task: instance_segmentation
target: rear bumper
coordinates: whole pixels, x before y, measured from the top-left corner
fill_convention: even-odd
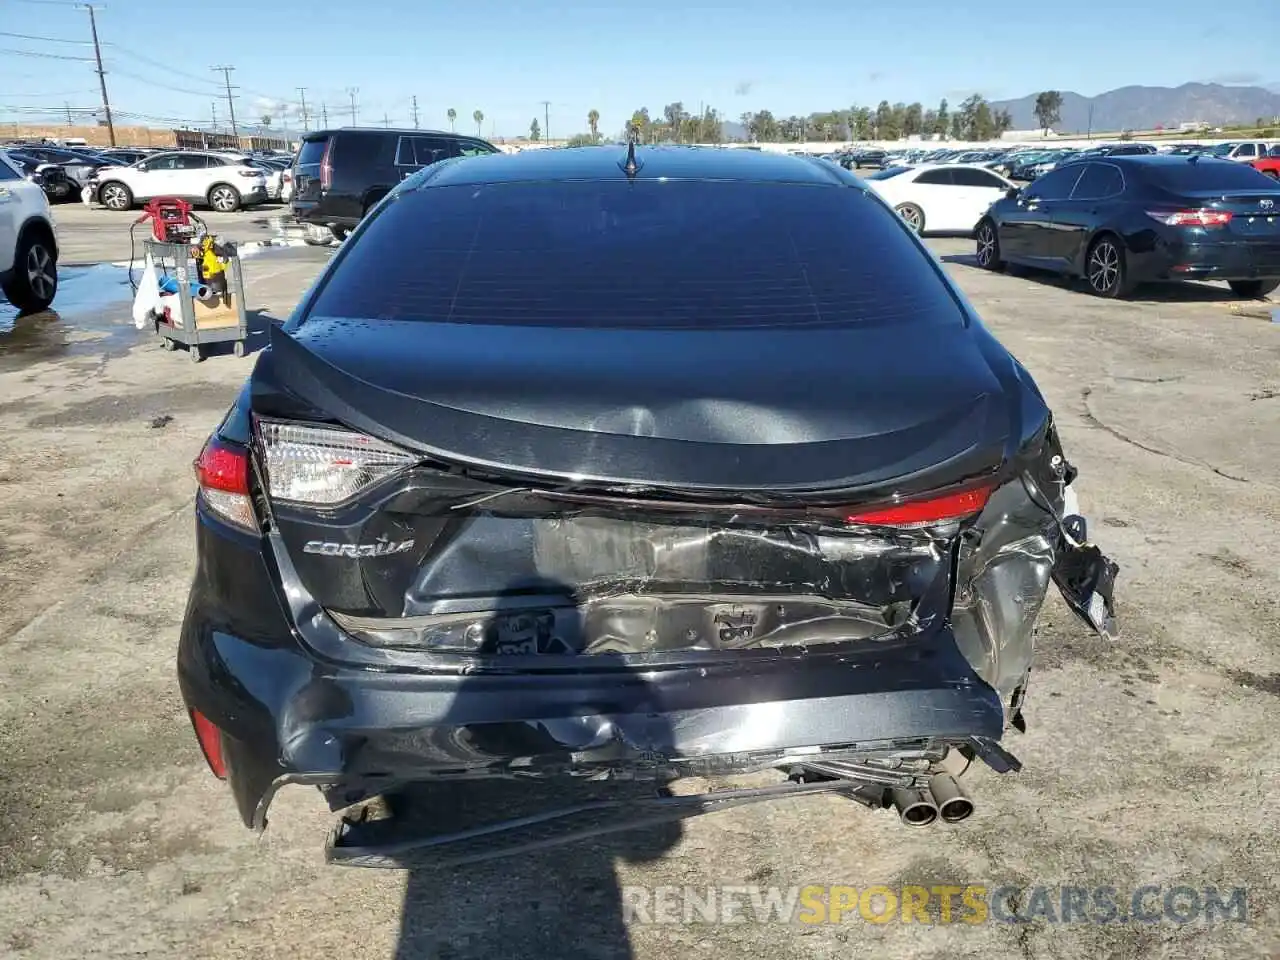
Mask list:
[[[179,642],[179,679],[185,702],[221,728],[229,780],[244,824],[261,827],[275,786],[289,780],[321,784],[341,806],[396,787],[423,780],[514,776],[565,777],[607,773],[629,776],[725,773],[778,766],[818,753],[866,756],[1001,737],[1006,722],[999,695],[976,675],[942,622],[906,641],[870,642],[851,651],[788,657],[729,656],[718,662],[641,671],[621,668],[606,656],[589,657],[580,672],[443,674],[383,671],[331,662],[305,648],[277,596],[272,566],[257,544],[199,523],[199,570]]]
[[[1158,265],[1159,278],[1172,280],[1183,279],[1244,280],[1280,278],[1280,235],[1270,242],[1261,241],[1206,244],[1182,244],[1168,247]]]

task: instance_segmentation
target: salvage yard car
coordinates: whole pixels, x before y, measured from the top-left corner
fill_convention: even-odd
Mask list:
[[[977,264],[993,271],[1014,264],[1085,278],[1094,295],[1122,298],[1147,281],[1222,280],[1240,297],[1260,298],[1280,287],[1280,184],[1248,165],[1199,155],[1180,155],[1111,156],[1065,164],[994,204],[975,232]]]
[[[533,827],[567,826],[559,841],[797,793],[834,791],[916,826],[966,819],[975,806],[957,776],[974,758],[1003,773],[1020,766],[1001,740],[1020,720],[1032,667],[1035,623],[1052,580],[1085,623],[1110,636],[1115,566],[1090,542],[1052,416],[1029,373],[1003,348],[904,222],[853,175],[822,160],[749,151],[627,147],[537,151],[436,163],[399,186],[351,235],[269,347],[196,462],[198,562],[179,643],[178,676],[197,739],[212,772],[227,780],[244,824],[261,829],[275,793],[289,783],[319,786],[340,818],[326,855],[347,864],[456,863],[483,857],[532,821],[497,822],[486,832],[437,836],[364,811],[425,782],[495,778],[569,785],[588,778],[654,781],[653,795],[549,810]],[[774,785],[687,795],[660,790],[678,777],[777,771]]]
[[[41,185],[26,175],[0,149],[0,290],[12,306],[25,313],[38,312],[48,308],[56,296],[58,280],[57,266],[58,250],[54,224],[48,200]]]

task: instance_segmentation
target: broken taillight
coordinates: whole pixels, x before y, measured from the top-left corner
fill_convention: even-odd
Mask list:
[[[330,506],[346,501],[361,491],[416,461],[412,454],[372,437],[342,428],[259,419],[258,427],[270,499],[321,506]]]
[[[215,436],[210,438],[194,464],[201,497],[210,511],[230,524],[248,532],[257,532],[258,527],[249,490],[249,459],[247,449],[224,442]]]
[[[959,491],[907,500],[849,514],[846,518],[846,523],[882,526],[920,526],[962,519],[980,512],[985,506],[994,488],[990,484]]]

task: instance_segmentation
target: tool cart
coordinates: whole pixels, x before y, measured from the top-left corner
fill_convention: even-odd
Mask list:
[[[144,245],[156,266],[165,275],[160,284],[162,309],[157,312],[156,329],[165,350],[173,350],[177,342],[186,345],[192,360],[198,362],[204,358],[204,348],[207,344],[234,341],[234,352],[237,357],[245,356],[248,329],[241,264],[235,253],[222,257],[226,282],[214,285],[204,282],[199,265],[201,247],[185,244],[146,240]]]

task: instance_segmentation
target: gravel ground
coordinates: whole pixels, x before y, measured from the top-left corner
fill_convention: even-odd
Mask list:
[[[71,275],[62,315],[21,319],[0,343],[0,955],[27,958],[352,956],[413,958],[736,957],[1063,958],[1254,958],[1280,955],[1280,832],[1273,806],[1280,780],[1280,742],[1273,733],[1280,699],[1280,495],[1280,327],[1258,303],[1235,310],[1224,289],[1187,285],[1130,303],[1101,302],[1054,280],[984,274],[972,266],[968,241],[930,241],[990,325],[1034,373],[1056,412],[1096,537],[1120,564],[1121,639],[1108,643],[1084,633],[1055,598],[1044,615],[1026,733],[1008,741],[1026,769],[1002,778],[979,768],[968,778],[979,811],[963,825],[914,830],[830,796],[708,815],[676,829],[451,873],[358,871],[326,867],[320,857],[329,817],[313,791],[285,790],[263,838],[241,828],[226,790],[205,771],[179,701],[172,660],[193,561],[191,460],[254,362],[225,355],[195,366],[128,327],[127,289],[110,270]],[[1123,901],[1140,885],[1248,887],[1247,922],[985,923],[868,923],[855,912],[842,923],[628,923],[620,886],[809,885],[1114,886]],[[245,263],[257,326],[285,316],[328,253],[302,249],[265,253]],[[127,216],[59,207],[67,259],[116,259]],[[92,219],[110,244],[66,225]],[[234,222],[255,230],[253,212]]]

